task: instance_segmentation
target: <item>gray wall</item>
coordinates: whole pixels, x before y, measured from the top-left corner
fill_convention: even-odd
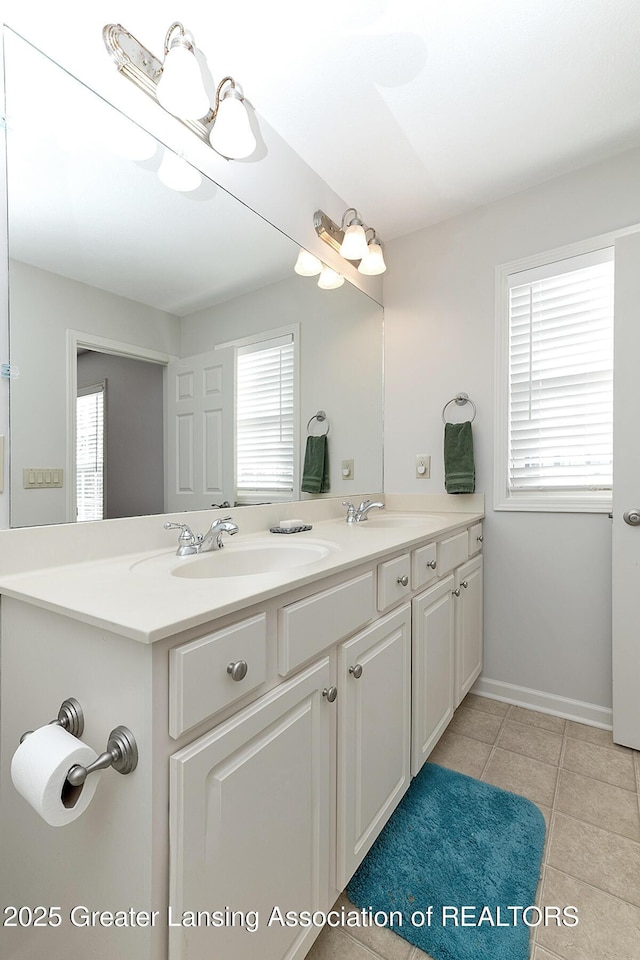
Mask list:
[[[608,708],[611,702],[611,522],[605,514],[557,514],[493,512],[493,469],[495,266],[640,222],[640,151],[632,151],[427,229],[386,244],[389,269],[385,277],[385,486],[388,491],[435,493],[443,490],[441,409],[446,400],[465,390],[477,404],[478,413],[474,428],[477,468],[477,491],[487,494],[486,551],[486,653],[484,677]],[[414,454],[432,453],[432,478],[423,482],[414,479]]]
[[[86,386],[103,380],[107,380],[106,403],[106,506],[105,519],[162,513],[164,508],[163,415],[163,367],[159,364],[129,358],[89,351],[78,356],[78,387]]]

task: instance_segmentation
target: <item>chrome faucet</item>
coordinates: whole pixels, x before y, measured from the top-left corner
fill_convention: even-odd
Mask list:
[[[164,529],[180,529],[181,531],[178,541],[177,556],[190,556],[201,553],[222,549],[224,545],[222,538],[222,533],[233,535],[239,531],[238,525],[233,522],[230,517],[218,519],[213,522],[208,532],[204,535],[195,535],[187,524],[168,522],[164,524]]]
[[[343,505],[347,507],[346,523],[357,523],[367,521],[369,510],[375,507],[384,510],[385,506],[383,502],[366,500],[361,502],[357,508],[350,501],[342,501]]]

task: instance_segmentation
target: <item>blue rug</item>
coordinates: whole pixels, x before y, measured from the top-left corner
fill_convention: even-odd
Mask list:
[[[347,887],[347,895],[358,908],[380,912],[377,924],[388,914],[390,929],[437,960],[526,960],[529,956],[530,926],[536,924],[535,899],[545,836],[545,820],[537,807],[526,799],[428,762],[416,777],[394,813]]]

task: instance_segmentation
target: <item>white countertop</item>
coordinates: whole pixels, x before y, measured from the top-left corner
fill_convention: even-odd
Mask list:
[[[284,536],[258,530],[226,539],[224,550],[187,559],[175,557],[175,548],[155,549],[0,574],[0,593],[76,619],[144,643],[150,643],[207,622],[217,617],[377,559],[386,554],[401,552],[427,540],[439,539],[482,518],[483,512],[435,512],[426,514],[414,525],[393,526],[388,520],[377,522],[375,517],[363,524],[348,524],[337,518],[313,521],[313,530]],[[236,548],[250,540],[304,543],[305,539],[330,545],[329,554],[321,559],[283,571],[239,576],[189,579],[170,572],[184,563],[197,563],[212,555],[223,564]],[[386,510],[384,516],[389,519],[393,512]]]

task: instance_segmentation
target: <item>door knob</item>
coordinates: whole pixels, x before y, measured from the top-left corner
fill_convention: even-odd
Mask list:
[[[624,512],[623,517],[624,521],[628,524],[634,526],[640,525],[640,509],[636,508],[632,508]]]

